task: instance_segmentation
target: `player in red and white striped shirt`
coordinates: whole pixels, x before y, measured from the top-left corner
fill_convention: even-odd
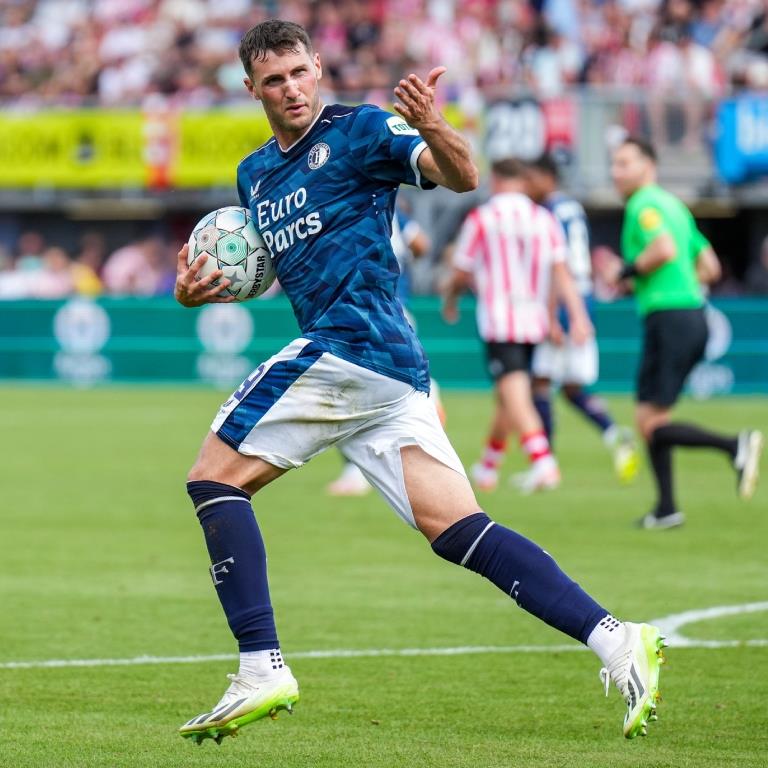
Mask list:
[[[567,308],[572,334],[585,340],[594,331],[566,265],[566,245],[562,229],[551,213],[525,195],[524,166],[517,159],[498,160],[492,167],[492,197],[488,202],[470,212],[462,227],[453,256],[453,271],[445,290],[444,318],[451,323],[458,318],[456,300],[461,292],[471,288],[477,295],[477,318],[479,333],[486,346],[489,373],[495,382],[498,404],[483,458],[470,472],[479,489],[493,490],[498,482],[498,472],[506,447],[506,437],[511,429],[520,435],[521,445],[531,461],[531,469],[518,484],[526,493],[559,485],[560,473],[532,399],[529,370],[534,347],[548,336],[556,296]]]

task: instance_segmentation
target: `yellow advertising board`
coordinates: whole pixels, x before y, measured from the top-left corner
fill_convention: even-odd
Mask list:
[[[263,112],[258,105],[250,104],[241,108],[214,109],[206,111],[74,110],[15,114],[10,112],[0,115],[0,188],[56,188],[79,189],[140,187],[161,189],[170,188],[235,187],[236,168],[240,160],[270,139],[271,131]],[[461,126],[463,119],[459,110],[448,108],[445,116],[454,125]]]
[[[7,112],[0,117],[0,187],[55,187],[84,188],[140,186],[145,183],[146,173],[144,155],[143,115],[135,111],[77,110],[57,112],[17,113]]]
[[[210,186],[230,186],[235,190],[237,165],[245,157],[267,141],[272,135],[269,125],[262,111],[254,105],[249,105],[240,110],[231,109],[181,113],[177,118],[177,145],[170,175],[175,187],[196,188]]]

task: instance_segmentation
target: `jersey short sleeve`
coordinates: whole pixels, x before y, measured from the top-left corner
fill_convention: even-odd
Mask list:
[[[407,124],[403,118],[372,106],[365,106],[358,111],[353,128],[352,137],[352,147],[357,167],[366,175],[375,180],[396,184],[405,183],[425,189],[434,189],[437,185],[423,177],[418,167],[418,156],[428,147],[417,131]]]
[[[473,272],[480,256],[483,245],[482,225],[479,211],[475,208],[466,218],[459,232],[454,250],[452,261],[454,267],[467,272]]]
[[[631,262],[635,260],[639,254],[659,236],[669,231],[662,212],[655,204],[645,203],[638,206],[630,212],[630,223],[635,232],[636,241],[640,248],[638,252],[627,256],[627,260]]]

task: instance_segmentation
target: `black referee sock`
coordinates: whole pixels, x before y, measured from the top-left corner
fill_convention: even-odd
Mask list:
[[[682,423],[670,423],[659,427],[653,432],[647,447],[656,482],[658,495],[658,503],[654,514],[659,518],[676,512],[674,496],[672,470],[672,448],[676,446],[699,448],[715,448],[727,454],[731,460],[735,460],[738,444],[738,438],[723,435],[706,430],[692,424]]]
[[[675,507],[672,474],[672,458],[670,446],[656,440],[657,429],[653,434],[648,446],[648,452],[657,487],[658,502],[654,513],[656,517],[663,517],[672,514],[676,511]]]
[[[732,460],[736,458],[738,444],[738,438],[734,436],[728,436],[712,432],[692,424],[684,423],[670,423],[659,427],[653,432],[651,442],[671,447],[675,446],[715,448],[728,454]]]

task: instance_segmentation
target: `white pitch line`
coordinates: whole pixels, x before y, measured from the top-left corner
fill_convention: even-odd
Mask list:
[[[537,653],[583,651],[585,647],[575,644],[561,645],[476,646],[425,648],[383,649],[342,649],[314,650],[284,654],[287,660],[300,659],[328,659],[386,657],[441,656],[500,653]],[[32,661],[21,661],[0,663],[0,669],[20,669],[76,667],[118,666],[197,663],[215,661],[233,661],[239,657],[235,654],[218,654],[212,655],[162,657],[156,656],[145,656],[117,659],[67,659]]]
[[[676,648],[688,647],[697,648],[719,648],[736,647],[745,645],[755,647],[768,646],[768,639],[757,639],[746,641],[733,640],[729,641],[711,641],[696,639],[690,639],[681,634],[679,630],[688,624],[730,616],[768,611],[768,602],[756,602],[747,604],[728,606],[718,606],[687,611],[652,620],[648,623],[656,625],[664,632],[670,645]]]
[[[389,649],[345,649],[313,650],[286,654],[286,659],[327,659],[389,657],[446,656],[480,654],[547,653],[585,651],[585,647],[575,643],[552,645],[470,646],[450,647]],[[740,647],[768,647],[768,639],[713,641],[686,638],[678,631],[684,626],[691,623],[728,616],[750,613],[768,611],[768,601],[741,605],[712,607],[674,614],[650,621],[666,633],[671,646],[675,649],[688,648],[714,649]],[[0,669],[24,669],[179,664],[185,664],[237,660],[237,654],[216,654],[214,655],[170,656],[166,657],[145,655],[131,658],[105,659],[62,659],[6,662],[0,663]]]

